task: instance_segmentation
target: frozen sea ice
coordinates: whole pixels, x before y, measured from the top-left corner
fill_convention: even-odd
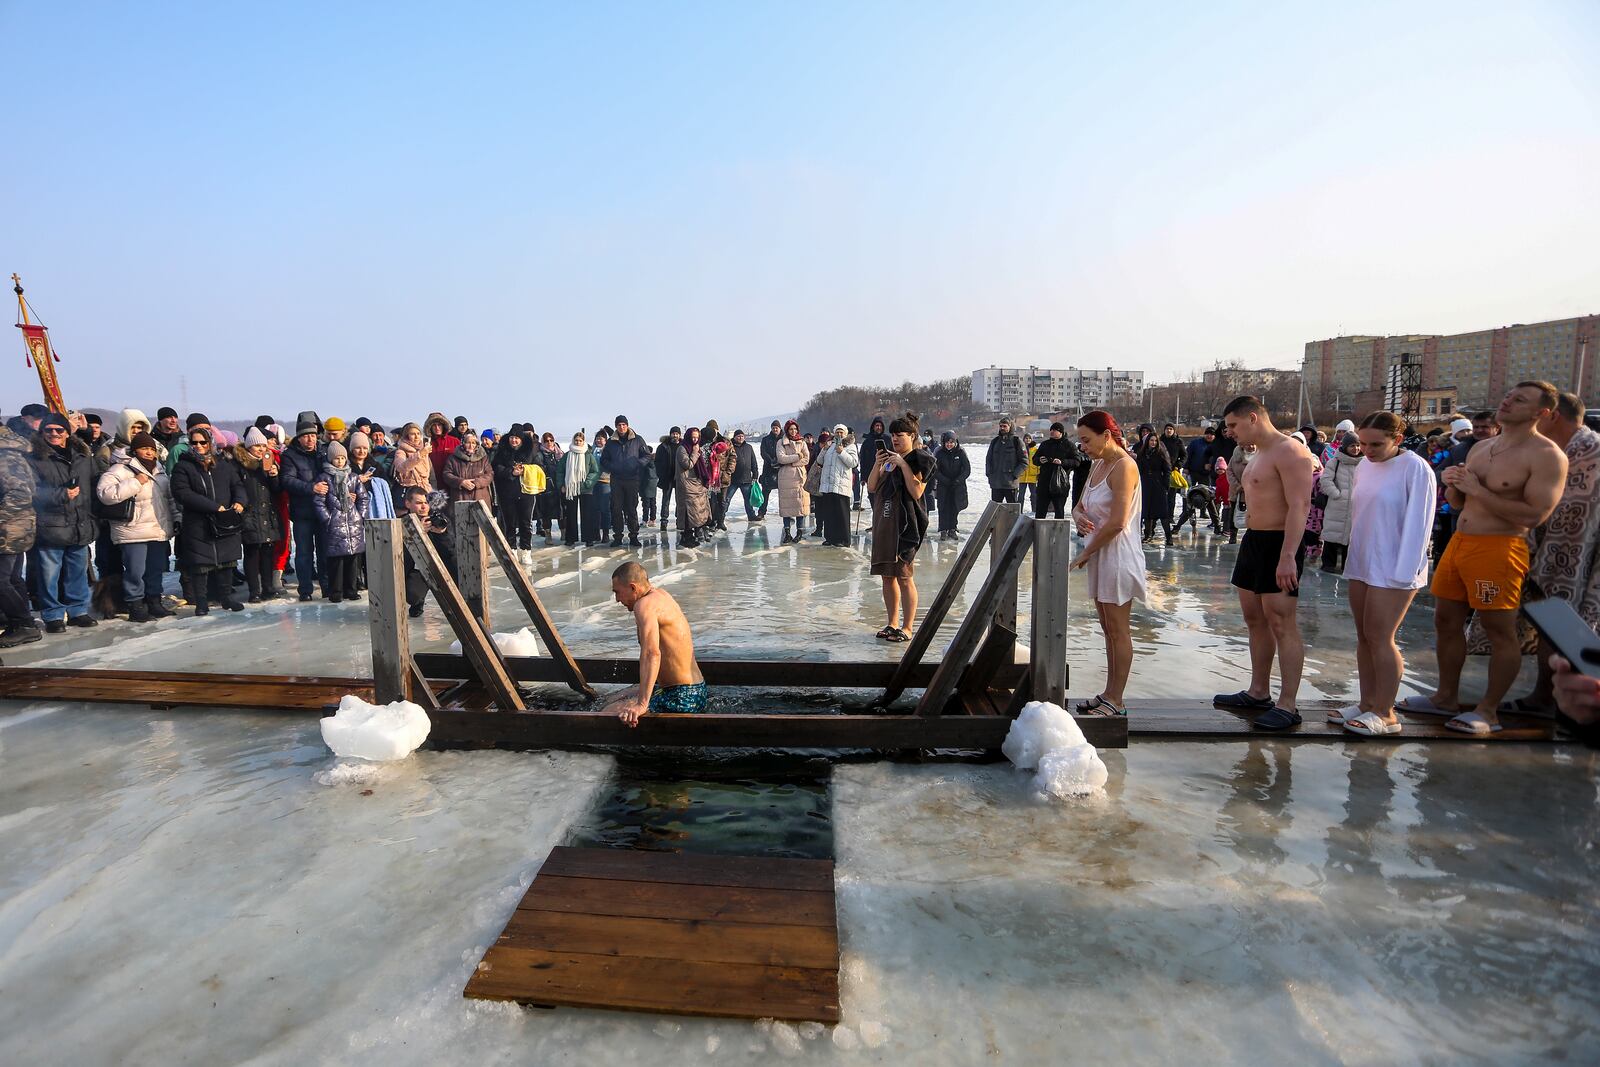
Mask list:
[[[490,636],[503,655],[511,657],[536,657],[542,654],[537,638],[527,626],[513,632],[496,632]],[[462,643],[458,640],[451,643],[450,653],[454,655],[462,654]]]

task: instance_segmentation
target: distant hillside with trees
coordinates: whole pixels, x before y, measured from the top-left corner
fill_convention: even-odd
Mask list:
[[[873,417],[879,415],[891,419],[909,410],[919,414],[924,429],[936,431],[957,426],[970,417],[982,417],[990,415],[984,406],[972,402],[970,377],[962,376],[922,385],[907,381],[898,385],[865,387],[845,386],[817,393],[800,410],[796,417],[803,431],[810,432],[843,423],[859,434],[867,430]]]

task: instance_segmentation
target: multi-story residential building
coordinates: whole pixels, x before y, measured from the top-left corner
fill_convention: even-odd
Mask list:
[[[1045,368],[1041,367],[1005,368],[992,366],[971,372],[973,402],[1002,413],[1030,413],[1139,403],[1144,391],[1144,372],[1113,369]]]
[[[1235,395],[1260,395],[1271,391],[1283,382],[1300,374],[1298,369],[1287,370],[1270,368],[1250,369],[1231,367],[1219,367],[1202,373],[1202,383],[1210,391]]]
[[[1600,393],[1600,314],[1451,335],[1346,336],[1307,343],[1302,367],[1308,393],[1314,405],[1350,408],[1358,395],[1374,392],[1383,397],[1391,380],[1391,367],[1405,362],[1420,365],[1420,391],[1455,389],[1455,406],[1466,411],[1496,406],[1508,387],[1519,380],[1542,379],[1589,399]]]

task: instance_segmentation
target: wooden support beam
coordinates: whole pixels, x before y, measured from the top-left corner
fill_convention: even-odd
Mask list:
[[[525,707],[521,694],[508,672],[503,655],[471,612],[416,516],[408,515],[402,520],[406,544],[414,562],[434,593],[448,621],[462,644],[463,652],[500,708],[521,710]]]
[[[750,714],[645,715],[634,729],[625,726],[614,714],[542,711],[511,714],[493,711],[446,710],[433,715],[429,743],[438,748],[533,748],[583,746],[797,749],[861,749],[895,751],[930,749],[968,749],[998,752],[1012,720],[1000,715],[919,716],[915,715]],[[1090,742],[1100,748],[1126,748],[1128,720],[1122,717],[1085,717],[1076,719]]]
[[[990,537],[990,567],[992,572],[998,565],[1007,539],[1020,518],[1027,517],[1022,515],[1020,504],[1000,503],[997,507],[997,511]],[[1013,574],[1010,584],[1003,588],[993,611],[993,617],[996,623],[1004,626],[1013,633],[1018,632],[1018,575]]]
[[[489,575],[484,533],[473,517],[486,506],[478,501],[456,501],[452,507],[451,533],[456,563],[456,580],[468,609],[477,620],[485,633],[492,633],[489,608]]]
[[[731,660],[696,659],[708,685],[778,689],[801,688],[845,688],[880,689],[889,681],[897,665],[892,661]],[[638,681],[637,658],[580,657],[575,662],[591,684],[632,684]],[[451,679],[476,678],[471,664],[461,655],[417,652],[412,656],[429,679]],[[555,661],[542,657],[506,657],[507,666],[516,682],[567,682],[567,677]],[[1026,670],[1026,664],[1002,664],[993,684],[1010,689]],[[937,668],[936,662],[919,664],[909,675],[908,686],[915,689],[929,684]]]
[[[987,694],[995,685],[994,680],[1004,664],[1015,657],[1016,634],[999,624],[990,627],[978,651],[959,680],[957,690],[960,695]]]
[[[527,575],[523,570],[503,532],[482,502],[476,502],[476,507],[471,510],[471,522],[480,530],[480,540],[486,541],[488,547],[500,564],[513,590],[530,618],[550,657],[569,686],[582,695],[593,697],[596,693],[586,680],[583,669],[565,644]]]
[[[367,519],[365,525],[367,592],[374,695],[375,703],[386,704],[411,698],[412,669],[405,598],[403,533],[399,519]]]
[[[934,639],[946,616],[960,594],[983,546],[989,542],[1000,505],[992,501],[984,509],[961,549],[895,669],[880,703],[886,705],[896,699],[911,683],[910,678]]]
[[[936,716],[942,714],[958,683],[990,627],[997,622],[997,613],[1009,595],[1014,597],[1017,573],[1023,558],[1033,545],[1032,516],[1021,515],[1016,520],[990,572],[940,663],[916,709],[919,716]],[[1010,622],[1014,628],[1015,618],[1013,606]]]
[[[1030,639],[1030,671],[1033,699],[1047,701],[1065,707],[1068,681],[1067,650],[1068,611],[1068,576],[1070,571],[1072,520],[1045,518],[1034,521],[1032,612]]]

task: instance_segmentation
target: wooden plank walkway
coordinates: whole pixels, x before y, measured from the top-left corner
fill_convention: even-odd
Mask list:
[[[1404,728],[1401,734],[1379,738],[1357,737],[1344,730],[1341,725],[1326,722],[1327,711],[1341,706],[1336,702],[1322,701],[1307,704],[1300,709],[1304,724],[1289,732],[1277,733],[1254,730],[1249,723],[1255,715],[1222,710],[1207,702],[1161,701],[1157,702],[1129,701],[1128,728],[1130,738],[1142,741],[1181,740],[1236,740],[1245,737],[1376,743],[1416,741],[1521,742],[1552,742],[1567,739],[1557,737],[1553,720],[1508,713],[1500,717],[1504,729],[1497,733],[1479,737],[1444,728],[1445,717],[1398,713]]]
[[[557,847],[553,849],[494,946],[488,950],[464,989],[464,996],[536,1005],[616,1009],[714,1017],[839,1022],[839,962],[832,861]]]

